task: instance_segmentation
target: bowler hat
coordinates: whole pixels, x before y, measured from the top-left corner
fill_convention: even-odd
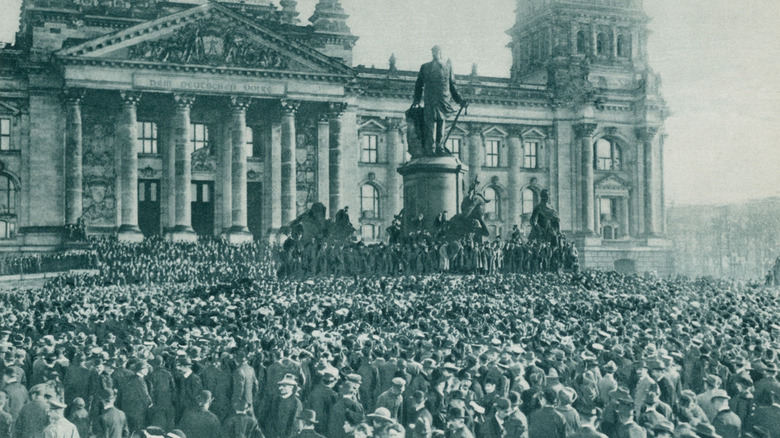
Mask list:
[[[300,420],[311,424],[317,424],[318,422],[316,416],[316,412],[313,410],[309,409],[305,409],[300,412],[300,413],[298,417]]]

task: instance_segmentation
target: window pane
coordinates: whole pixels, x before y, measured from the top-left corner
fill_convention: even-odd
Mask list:
[[[612,143],[605,139],[601,139],[596,142],[595,155],[596,153],[596,161],[595,165],[597,169],[602,170],[611,170],[613,165],[612,148]]]
[[[191,152],[208,146],[208,126],[204,124],[192,124],[191,143]]]
[[[145,202],[146,198],[145,194],[145,190],[146,184],[142,182],[138,184],[138,201],[141,202]]]
[[[449,138],[446,144],[447,149],[451,151],[454,156],[460,157],[461,143],[461,139],[459,138]]]
[[[603,220],[611,220],[613,216],[613,204],[611,198],[600,198],[599,205],[600,210],[600,215]]]
[[[209,184],[202,184],[202,202],[210,202],[210,188]]]
[[[371,224],[366,224],[361,226],[361,230],[362,238],[365,240],[372,240],[376,238],[375,230],[376,230],[375,226]]]
[[[254,151],[254,139],[253,128],[247,126],[245,130],[245,134],[246,144],[245,153],[247,157],[253,157]]]
[[[10,150],[10,119],[4,118],[0,120],[0,150]]]
[[[534,193],[531,189],[525,188],[522,193],[522,214],[532,214],[535,204]]]
[[[538,142],[526,142],[524,149],[524,154],[523,167],[532,169],[537,167],[537,156]]]
[[[364,135],[362,141],[361,158],[361,162],[368,163],[376,163],[378,160],[378,149],[377,151],[378,135]]]
[[[485,167],[499,167],[499,148],[500,142],[495,140],[487,140],[486,162]]]
[[[9,238],[8,229],[8,223],[5,221],[0,221],[0,238],[6,239]]]
[[[149,183],[150,189],[149,197],[151,202],[157,202],[157,190],[158,184],[155,182],[151,182],[153,183]]]
[[[196,183],[192,183],[191,186],[191,202],[197,202],[198,200],[197,196],[198,192],[198,188]]]
[[[7,234],[8,238],[14,238],[15,236],[15,223],[9,221],[7,229]]]

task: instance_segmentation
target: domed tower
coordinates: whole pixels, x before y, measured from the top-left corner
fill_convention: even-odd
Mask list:
[[[517,0],[516,23],[508,32],[513,39],[509,45],[513,55],[511,76],[519,82],[544,83],[554,80],[549,74],[559,69],[581,68],[585,71],[599,71],[610,75],[624,76],[645,71],[647,58],[646,47],[648,17],[642,9],[642,0]]]

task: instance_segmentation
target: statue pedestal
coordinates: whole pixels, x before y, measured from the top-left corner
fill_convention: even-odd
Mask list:
[[[403,176],[403,202],[405,226],[409,226],[411,221],[417,218],[419,214],[424,214],[424,228],[431,229],[435,219],[441,212],[446,210],[448,219],[458,213],[464,196],[463,189],[464,176],[468,169],[462,162],[453,156],[445,157],[424,157],[416,158],[398,168],[398,172]]]

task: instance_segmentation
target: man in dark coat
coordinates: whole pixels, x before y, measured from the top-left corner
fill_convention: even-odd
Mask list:
[[[364,411],[363,407],[357,400],[357,396],[361,381],[361,375],[349,374],[342,383],[341,390],[341,396],[332,407],[329,422],[328,433],[325,435],[329,438],[346,438],[347,435],[344,429],[344,423],[351,419],[350,424],[360,424],[364,419]]]
[[[44,430],[49,425],[49,416],[48,418],[49,403],[45,400],[53,398],[53,395],[45,384],[39,384],[30,389],[30,395],[31,399],[21,410],[13,425],[13,438],[39,438],[43,436]]]
[[[442,60],[441,49],[438,45],[432,48],[432,61],[422,65],[416,81],[413,106],[417,106],[422,100],[424,104],[424,117],[423,148],[427,155],[440,154],[444,151],[443,138],[446,117],[455,111],[450,104],[451,99],[462,106],[466,106],[467,102],[459,94],[455,86],[454,77],[451,66]]]
[[[144,361],[137,361],[130,365],[130,369],[134,374],[125,378],[120,390],[118,407],[126,414],[129,428],[133,432],[141,430],[146,427],[146,420],[147,412],[153,401],[149,393],[146,381],[144,379],[148,372],[148,364]]]
[[[86,401],[89,397],[90,370],[86,365],[86,356],[82,353],[77,353],[74,356],[65,374],[63,383],[64,387],[65,403],[71,405],[74,398],[81,398]]]
[[[232,374],[232,403],[247,403],[251,408],[258,389],[258,382],[253,368],[248,363],[246,353],[242,351],[238,351],[235,356],[236,364],[236,368]]]
[[[204,389],[208,390],[212,393],[213,399],[210,409],[221,420],[225,419],[233,412],[231,398],[233,381],[232,383],[230,369],[227,363],[228,357],[221,359],[215,355],[204,360],[204,367],[199,375],[203,384]],[[253,369],[251,374],[255,375]]]
[[[718,434],[724,438],[738,438],[741,436],[742,422],[738,415],[731,410],[728,403],[730,398],[725,390],[719,389],[714,391],[711,398],[713,406],[717,413],[713,419],[712,424],[715,428]]]
[[[566,426],[564,417],[554,408],[557,400],[557,393],[551,388],[545,389],[540,400],[542,407],[531,413],[528,419],[529,425],[529,436],[536,438],[566,438]]]
[[[750,418],[749,423],[751,427],[761,427],[768,431],[770,437],[775,438],[780,437],[780,403],[780,394],[770,392],[763,392],[761,397],[756,397],[757,406]]]
[[[152,406],[148,412],[147,424],[159,427],[165,430],[170,430],[174,427],[176,411],[174,405],[174,401],[176,398],[176,386],[172,375],[164,366],[163,358],[159,356],[155,356],[149,363],[152,367],[152,371],[146,376],[146,381],[148,382],[150,395],[152,399]]]
[[[93,427],[95,433],[98,438],[126,438],[129,434],[129,429],[127,419],[125,413],[115,407],[114,404],[116,397],[113,395],[102,401],[103,412],[95,423]]]
[[[262,437],[257,421],[251,413],[249,405],[243,402],[236,402],[234,405],[234,414],[226,419],[223,428],[223,436],[226,438],[249,438]]]
[[[316,412],[309,409],[305,409],[301,411],[299,418],[300,424],[300,431],[293,437],[298,438],[326,438],[320,434],[315,431],[315,427],[318,422]]]
[[[27,388],[22,385],[18,380],[17,375],[11,367],[4,369],[2,390],[7,394],[8,402],[6,409],[15,421],[22,407],[26,404],[29,398]]]
[[[89,398],[88,402],[90,415],[95,422],[102,412],[101,400],[107,399],[114,392],[114,385],[110,375],[107,371],[105,365],[107,354],[102,352],[94,358],[89,381]]]
[[[263,430],[266,437],[271,438],[291,438],[297,431],[297,419],[302,409],[302,405],[295,393],[298,385],[292,374],[288,374],[283,379],[278,382],[278,394],[271,397],[271,402],[266,404],[264,411],[258,419],[263,426]]]
[[[11,428],[13,423],[13,419],[11,415],[5,410],[8,399],[7,395],[4,391],[0,390],[0,437],[11,437]]]
[[[338,399],[338,395],[333,389],[337,380],[335,369],[326,368],[320,375],[319,381],[313,387],[304,404],[305,408],[313,410],[316,414],[316,418],[320,420],[314,424],[314,430],[321,435],[327,433],[328,427],[328,420],[330,417],[330,411],[332,407]]]
[[[188,438],[208,438],[219,437],[221,434],[221,426],[218,417],[208,410],[212,401],[212,396],[210,392],[206,390],[202,390],[197,397],[198,406],[187,410],[182,417],[179,423],[179,428],[185,433]]]
[[[177,369],[181,376],[180,384],[181,386],[178,391],[178,411],[177,413],[180,420],[186,411],[199,408],[201,403],[197,402],[203,391],[202,382],[199,376],[192,371],[192,362],[189,357],[180,358],[177,364]]]

